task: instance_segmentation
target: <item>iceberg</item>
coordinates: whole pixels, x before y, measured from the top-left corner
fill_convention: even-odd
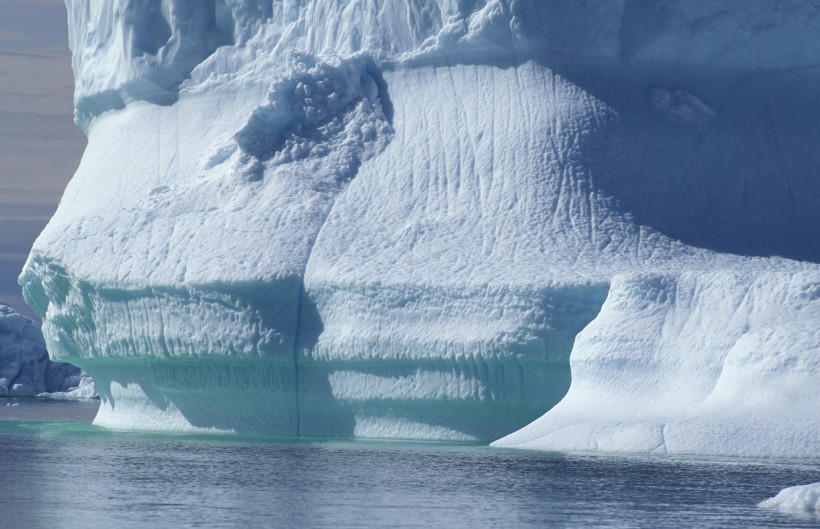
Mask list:
[[[39,326],[31,319],[19,313],[0,300],[0,396],[9,397],[18,397],[45,396],[53,398],[94,398],[95,394],[93,380],[79,369],[69,364],[50,361]]]
[[[250,432],[283,435],[499,441],[501,445],[548,449],[739,453],[816,454],[820,422],[816,420],[820,299],[820,220],[816,115],[818,8],[805,3],[734,0],[711,2],[465,0],[285,0],[66,0],[75,80],[76,122],[90,138],[84,157],[54,216],[35,243],[20,279],[26,300],[42,317],[46,341],[53,358],[72,362],[94,376],[102,402],[95,424],[119,428]]]

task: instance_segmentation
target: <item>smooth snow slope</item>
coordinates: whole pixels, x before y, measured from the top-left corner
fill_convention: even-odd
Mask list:
[[[522,427],[566,397],[555,411],[576,403],[557,423],[546,417],[504,444],[554,449],[551,432],[577,421],[591,426],[562,449],[606,448],[595,425],[605,419],[579,413],[607,409],[607,432],[678,425],[678,444],[636,435],[611,449],[749,453],[806,453],[816,450],[817,356],[817,297],[810,294],[820,281],[820,219],[816,116],[818,10],[802,2],[729,1],[703,2],[481,0],[361,1],[169,0],[144,2],[68,0],[78,124],[88,132],[89,147],[56,215],[35,244],[21,279],[28,301],[42,314],[50,351],[90,371],[102,392],[98,424],[149,429],[214,429],[288,434],[443,439],[494,439]],[[746,398],[725,388],[753,381],[763,394],[780,396],[787,412],[772,417],[772,401]],[[794,363],[765,360],[716,377],[738,354],[795,357]],[[634,410],[643,390],[660,396],[655,410]],[[690,297],[673,297],[671,285],[692,283]],[[792,416],[803,430],[778,428]],[[726,441],[727,428],[748,442]],[[659,296],[642,310],[647,290]],[[781,297],[784,283],[798,293]],[[685,323],[664,324],[671,313]]]
[[[753,274],[735,271],[617,276],[599,316],[577,336],[571,358],[573,381],[569,394],[544,417],[496,443],[500,446],[554,449],[673,453],[711,453],[764,456],[803,454],[812,456],[819,452],[817,379],[820,375],[820,342],[817,338],[817,323],[820,316],[820,284],[815,273],[772,272]]]

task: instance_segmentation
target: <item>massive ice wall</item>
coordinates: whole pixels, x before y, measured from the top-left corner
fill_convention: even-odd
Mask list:
[[[559,403],[570,386],[570,351],[573,359],[571,398],[583,409],[611,399],[610,387],[579,392],[584,376],[630,365],[653,380],[695,380],[692,398],[703,399],[745,331],[724,338],[716,329],[732,306],[702,302],[716,296],[741,302],[751,285],[762,285],[753,312],[771,310],[784,279],[798,273],[807,292],[819,281],[818,132],[810,116],[816,112],[818,10],[807,3],[727,0],[704,2],[481,0],[362,1],[298,0],[67,0],[79,122],[90,144],[55,216],[36,243],[20,280],[29,302],[42,314],[50,351],[90,371],[101,390],[100,424],[141,428],[198,428],[310,435],[469,439],[502,437]],[[630,274],[674,284],[725,274],[744,281],[698,281],[698,294],[674,313],[705,315],[677,330],[678,345],[649,347],[663,359],[653,364],[635,343],[628,309],[644,290],[619,288]],[[784,350],[808,362],[792,384],[814,375],[816,296],[786,298],[806,330],[793,336],[806,347]],[[644,312],[647,343],[663,344],[662,309]],[[722,430],[698,429],[715,443],[681,444],[683,450],[722,452]],[[768,407],[749,405],[747,414],[766,430]],[[675,370],[682,356],[701,359],[709,369]],[[591,335],[613,344],[611,349],[584,346]],[[694,410],[684,402],[663,420]],[[792,329],[771,322],[772,331],[791,337]],[[801,453],[809,446],[796,441],[786,452]],[[607,364],[610,354],[635,359]],[[606,447],[585,441],[567,448]]]

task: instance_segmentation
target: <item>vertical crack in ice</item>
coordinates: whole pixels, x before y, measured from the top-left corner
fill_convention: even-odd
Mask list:
[[[306,293],[304,277],[314,247],[338,197],[359,172],[363,163],[383,150],[394,134],[391,123],[393,112],[385,81],[374,61],[364,54],[343,59],[330,57],[324,60],[307,53],[291,53],[289,69],[273,83],[266,103],[255,109],[242,129],[232,137],[240,149],[240,167],[251,167],[255,174],[249,181],[284,177],[290,172],[299,173],[323,203],[299,273],[299,284],[296,302],[296,321],[293,346],[296,435],[301,435],[300,374],[300,360],[302,356]]]
[[[662,448],[664,454],[668,454],[668,448],[666,438],[666,433],[665,431],[668,424],[665,423],[661,425],[659,433],[660,433],[660,443],[656,450]]]

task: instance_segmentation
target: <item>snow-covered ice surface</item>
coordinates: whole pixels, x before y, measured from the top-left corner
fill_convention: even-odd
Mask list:
[[[79,369],[69,364],[50,361],[42,335],[36,322],[18,312],[0,300],[0,396],[46,396],[52,398],[91,398],[96,397],[93,380]]]
[[[794,486],[784,489],[775,496],[759,503],[758,507],[771,509],[775,509],[791,513],[820,515],[820,483],[813,483],[811,484]]]
[[[90,137],[85,156],[54,217],[36,242],[20,280],[29,303],[42,315],[49,349],[93,375],[103,401],[97,424],[127,428],[225,430],[307,435],[492,440],[523,427],[560,402],[549,414],[498,444],[547,449],[806,455],[818,450],[820,271],[820,135],[813,118],[819,111],[820,8],[809,3],[736,0],[700,2],[486,0],[283,1],[243,0],[67,1],[76,88],[77,121]]]

